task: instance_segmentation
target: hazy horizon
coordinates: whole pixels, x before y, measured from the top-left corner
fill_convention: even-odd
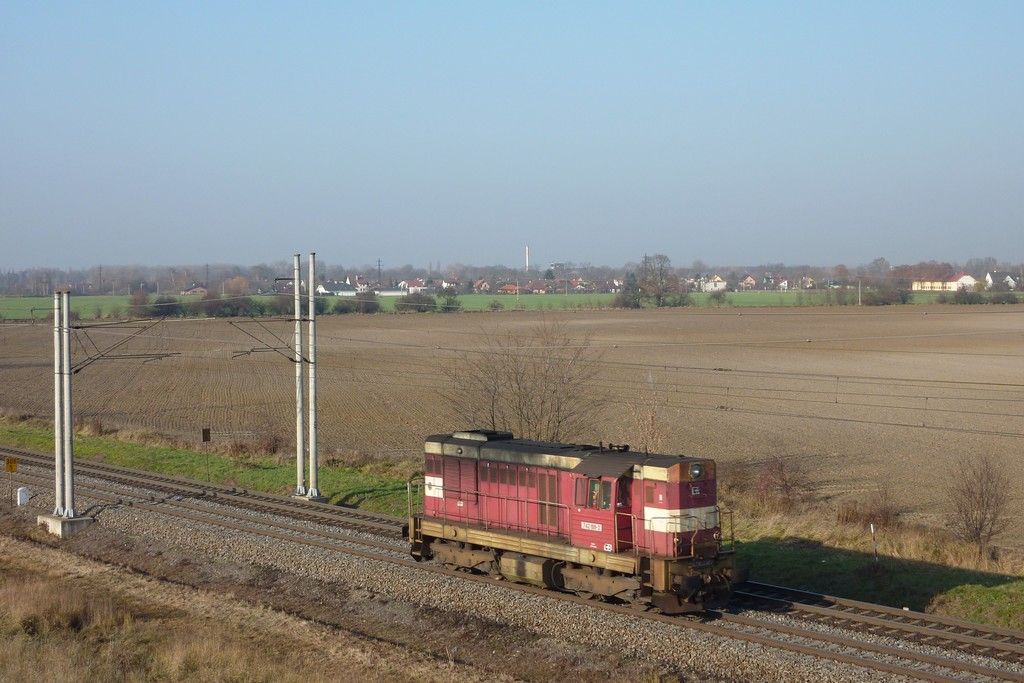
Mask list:
[[[661,251],[676,262],[863,264],[880,255],[892,262],[953,261],[990,254],[1009,262],[1024,261],[1024,49],[1019,37],[1023,4],[866,3],[844,6],[769,3],[743,6],[563,4],[343,4],[312,7],[151,4],[50,5],[11,1],[0,7],[0,268],[83,268],[100,264],[262,263],[315,249],[334,263],[522,263],[526,243],[537,263],[564,261],[619,264]]]

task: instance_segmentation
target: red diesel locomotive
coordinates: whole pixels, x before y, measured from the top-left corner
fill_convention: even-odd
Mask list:
[[[735,571],[733,542],[723,543],[721,512],[717,504],[714,460],[692,457],[631,452],[627,447],[576,445],[514,439],[510,433],[476,430],[427,437],[425,445],[424,512],[411,514],[408,533],[413,556],[516,581],[658,608],[666,613],[690,612],[721,605],[728,600]]]

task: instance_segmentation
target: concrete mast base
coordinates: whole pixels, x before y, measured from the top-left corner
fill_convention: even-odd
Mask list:
[[[51,534],[63,539],[71,536],[80,531],[96,520],[92,517],[78,517],[70,518],[53,515],[39,515],[37,518],[37,525],[46,527],[47,531]]]

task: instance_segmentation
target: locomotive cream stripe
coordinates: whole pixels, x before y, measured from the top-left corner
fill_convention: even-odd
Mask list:
[[[443,478],[441,477],[426,475],[425,480],[424,495],[428,497],[439,498],[443,498]]]
[[[719,523],[717,506],[712,506],[684,509],[664,509],[644,506],[644,529],[648,531],[677,533],[717,527]]]

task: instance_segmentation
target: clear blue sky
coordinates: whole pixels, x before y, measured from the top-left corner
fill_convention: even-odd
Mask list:
[[[662,251],[675,261],[861,263],[880,255],[897,262],[990,255],[1024,260],[1024,3],[853,2],[765,3],[197,3],[7,2],[0,7],[0,267],[268,261],[313,248],[333,263],[520,263],[527,242],[538,264],[556,260],[617,264]]]

